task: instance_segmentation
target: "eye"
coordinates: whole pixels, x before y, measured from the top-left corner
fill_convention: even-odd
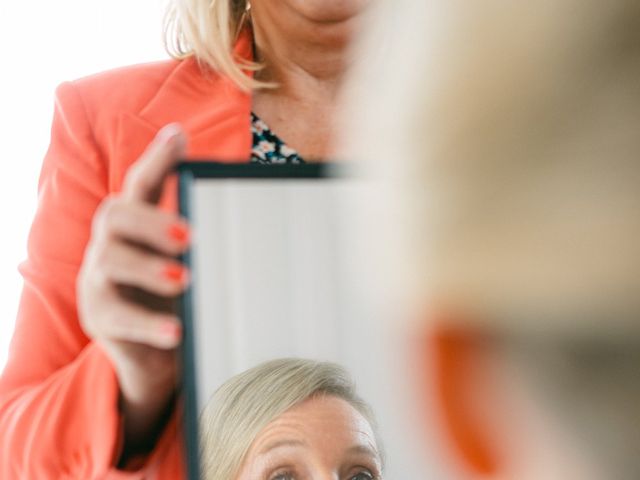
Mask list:
[[[374,480],[374,476],[370,473],[366,471],[362,471],[364,472],[360,472],[353,476],[348,479],[350,480]]]
[[[270,477],[270,480],[295,480],[295,475],[291,472],[279,472],[274,475]]]

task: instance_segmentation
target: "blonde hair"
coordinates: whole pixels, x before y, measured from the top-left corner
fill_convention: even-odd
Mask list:
[[[529,3],[495,0],[478,4],[455,0],[440,4],[443,14],[427,6],[420,17],[412,3],[389,37],[400,42],[406,29],[412,32],[395,52],[389,52],[376,68],[367,66],[364,99],[357,107],[352,135],[359,144],[350,148],[359,158],[372,160],[390,191],[379,200],[395,207],[387,231],[400,233],[401,257],[395,264],[407,267],[392,278],[407,279],[404,288],[417,302],[426,293],[437,300],[473,310],[467,317],[494,323],[503,318],[508,329],[512,312],[537,312],[532,321],[517,323],[517,327],[572,330],[578,317],[585,332],[600,335],[640,333],[635,315],[640,309],[640,251],[637,240],[640,229],[640,197],[638,191],[640,136],[640,4],[634,0],[545,0]],[[433,22],[420,30],[424,38],[415,38],[410,22]],[[620,319],[616,329],[599,319],[613,315]],[[399,4],[388,4],[398,14]]]
[[[345,400],[366,418],[375,432],[376,424],[370,407],[356,394],[355,385],[345,370],[337,364],[301,359],[288,358],[269,361],[246,371],[225,382],[213,395],[201,416],[201,451],[203,478],[207,480],[233,480],[238,473],[246,454],[257,435],[266,425],[292,407],[317,395],[329,395]],[[377,438],[379,450],[381,444]]]
[[[164,40],[165,48],[172,57],[180,60],[195,57],[201,67],[216,71],[232,80],[240,88],[246,91],[259,88],[268,88],[274,86],[268,83],[255,80],[252,74],[263,68],[261,64],[234,55],[234,48],[239,36],[249,19],[248,0],[169,0],[164,22]]]
[[[422,309],[426,297],[450,300],[444,307],[462,308],[463,316],[444,319],[494,334],[514,368],[513,378],[530,384],[556,425],[563,426],[587,453],[611,472],[606,478],[635,478],[640,470],[639,439],[640,365],[640,196],[637,189],[640,182],[640,3],[636,0],[542,0],[535,2],[449,0],[438,4],[443,12],[426,5],[434,2],[384,2],[387,9],[406,14],[393,24],[382,14],[379,23],[388,22],[395,48],[380,63],[363,66],[364,73],[354,79],[362,97],[354,108],[349,153],[376,171],[383,191],[369,213],[381,227],[370,236],[390,250],[386,236],[401,233],[396,264],[405,266],[399,275],[380,274],[414,291],[412,300]]]

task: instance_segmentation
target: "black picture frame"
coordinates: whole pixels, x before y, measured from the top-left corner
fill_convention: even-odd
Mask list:
[[[181,161],[175,170],[178,176],[178,202],[180,214],[189,221],[193,216],[193,205],[191,205],[191,193],[194,183],[200,179],[317,179],[325,179],[345,177],[348,173],[346,166],[328,162],[298,164],[268,165],[249,163],[225,163],[207,160]],[[184,431],[187,478],[191,480],[201,480],[201,466],[200,459],[197,391],[198,393],[195,348],[195,324],[193,304],[194,298],[193,287],[190,285],[178,300],[178,311],[183,323],[183,340],[181,349],[183,412],[182,418]],[[188,268],[192,267],[192,253],[189,249],[181,256],[181,260]]]

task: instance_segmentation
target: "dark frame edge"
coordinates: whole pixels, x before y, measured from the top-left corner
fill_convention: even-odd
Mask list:
[[[183,340],[181,350],[182,371],[183,413],[183,421],[185,445],[185,455],[187,470],[187,479],[192,480],[200,480],[201,473],[197,397],[197,380],[196,375],[194,321],[192,308],[193,302],[193,290],[190,284],[178,301],[178,310],[183,323]],[[195,178],[191,169],[178,169],[178,183],[179,213],[186,218],[190,218],[191,210],[191,191]],[[181,255],[180,259],[188,268],[192,268],[191,248]]]
[[[204,160],[186,160],[179,163],[177,167],[177,171],[180,177],[187,174],[194,178],[209,178],[232,179],[248,178],[253,179],[306,179],[329,178],[349,176],[350,169],[347,165],[339,163],[325,162],[298,164],[266,165],[251,163],[223,163]]]
[[[288,165],[264,165],[248,163],[223,163],[204,160],[183,160],[175,167],[178,178],[178,196],[179,212],[184,218],[191,219],[192,213],[191,194],[196,178],[241,179],[307,179],[330,178],[349,176],[350,170],[348,166],[329,162]],[[193,289],[190,285],[178,300],[178,310],[183,323],[183,341],[181,349],[182,376],[184,443],[188,480],[201,480],[201,471],[197,395],[197,376],[195,356],[195,341],[193,303]],[[190,249],[179,258],[189,268],[193,268]]]

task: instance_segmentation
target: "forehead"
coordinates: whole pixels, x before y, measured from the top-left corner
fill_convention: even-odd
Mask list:
[[[323,395],[310,398],[291,408],[268,424],[257,436],[250,450],[250,454],[255,455],[277,442],[286,441],[292,441],[302,443],[306,448],[320,451],[319,447],[328,455],[336,456],[353,447],[365,447],[377,452],[377,445],[372,427],[365,417],[348,402],[336,397]]]

